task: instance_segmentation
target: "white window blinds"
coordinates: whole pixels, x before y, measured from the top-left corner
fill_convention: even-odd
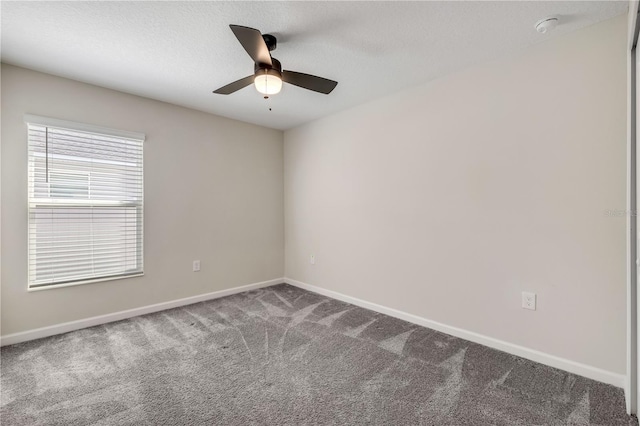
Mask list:
[[[143,135],[117,131],[33,116],[25,116],[28,127],[29,286],[33,288],[123,277],[142,274],[143,270]]]

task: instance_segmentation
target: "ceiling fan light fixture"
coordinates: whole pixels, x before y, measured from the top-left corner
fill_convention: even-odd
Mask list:
[[[272,69],[262,69],[256,72],[254,80],[254,84],[258,92],[264,95],[272,95],[276,94],[280,92],[282,87],[282,81],[281,77],[278,72]]]

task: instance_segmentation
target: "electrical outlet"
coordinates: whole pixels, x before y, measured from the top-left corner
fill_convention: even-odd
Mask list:
[[[316,255],[312,254],[310,256],[310,264],[315,265],[316,259],[315,260],[315,256]]]
[[[200,260],[194,260],[193,263],[193,271],[196,272],[200,271]]]
[[[536,294],[531,292],[522,292],[522,308],[525,309],[532,310],[536,310]]]

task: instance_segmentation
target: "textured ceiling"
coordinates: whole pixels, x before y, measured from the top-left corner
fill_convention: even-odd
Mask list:
[[[627,1],[506,2],[123,2],[2,2],[1,6],[2,61],[20,66],[274,128],[285,129],[408,87],[420,84],[474,63],[493,58],[626,12]],[[253,64],[229,28],[229,23],[247,26],[278,36],[278,48],[271,54],[282,62],[284,69],[314,74],[339,81],[339,86],[329,95],[318,94],[285,84],[281,93],[266,100],[251,86],[228,96],[211,94],[213,89],[253,73]],[[549,15],[559,16],[562,24],[549,35],[538,35],[533,26],[536,21]]]

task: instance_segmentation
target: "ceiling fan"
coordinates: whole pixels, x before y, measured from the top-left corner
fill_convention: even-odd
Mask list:
[[[253,83],[258,91],[267,97],[279,93],[284,82],[323,94],[328,94],[335,88],[338,82],[309,74],[283,70],[280,61],[271,57],[270,52],[276,49],[277,41],[275,36],[268,34],[261,34],[259,30],[247,27],[235,25],[229,25],[232,31],[254,62],[254,74],[243,78],[217,89],[212,93],[227,95],[235,92]]]

